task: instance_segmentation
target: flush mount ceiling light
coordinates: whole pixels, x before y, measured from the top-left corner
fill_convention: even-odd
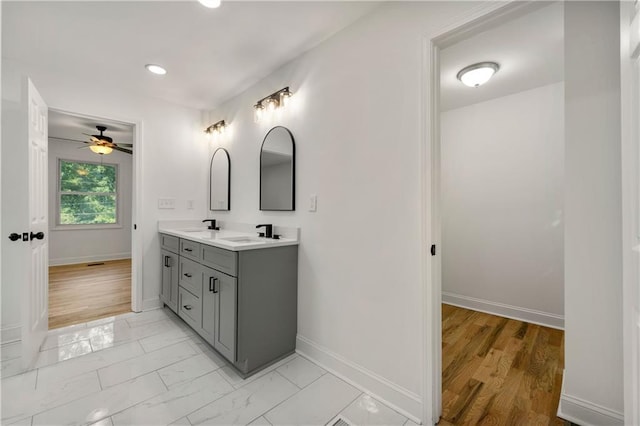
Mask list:
[[[275,111],[286,107],[290,99],[293,94],[288,87],[286,87],[259,100],[254,106],[254,118],[255,122],[259,122],[266,116],[272,115]]]
[[[158,65],[154,64],[148,64],[144,66],[146,67],[145,68],[152,73],[159,75],[164,75],[167,73],[166,69]]]
[[[492,62],[481,62],[466,67],[458,72],[457,77],[464,85],[471,87],[478,87],[488,81],[499,69],[499,64]]]
[[[217,8],[220,6],[221,2],[221,0],[198,0],[202,5],[208,8]]]

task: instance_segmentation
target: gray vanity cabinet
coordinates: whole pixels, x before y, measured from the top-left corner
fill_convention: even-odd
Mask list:
[[[170,309],[177,313],[178,301],[179,267],[179,238],[172,236],[160,234],[160,238],[161,242],[162,266],[160,298]]]
[[[179,256],[171,265],[179,265],[178,277],[171,275],[171,285],[175,285],[178,299],[177,314],[245,376],[249,375],[294,352],[297,328],[297,275],[298,247],[294,245],[234,251],[171,236],[180,242],[173,241]],[[164,276],[163,272],[163,293],[161,297],[166,305],[171,297],[165,297]],[[163,256],[176,253],[167,252],[163,243]]]
[[[203,276],[202,317],[202,337],[229,360],[235,361],[236,357],[237,304],[237,279],[205,266]]]

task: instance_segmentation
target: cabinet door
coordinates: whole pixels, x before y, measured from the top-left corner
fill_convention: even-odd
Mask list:
[[[229,276],[225,274],[216,272],[215,303],[215,308],[214,312],[215,316],[215,333],[214,348],[232,362],[236,362],[236,344],[237,322],[237,279]]]
[[[215,341],[216,302],[216,300],[214,291],[218,291],[217,272],[210,268],[205,267],[203,273],[202,304],[202,322],[201,335],[207,342],[213,346]]]
[[[178,263],[178,257],[177,255],[166,250],[161,250],[162,258],[161,257],[162,265],[162,274],[160,299],[175,312],[177,311],[178,285],[179,276]]]

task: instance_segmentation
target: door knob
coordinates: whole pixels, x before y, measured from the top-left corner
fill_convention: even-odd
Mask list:
[[[16,241],[20,239],[21,239],[21,235],[17,233],[11,233],[8,238],[12,241]]]
[[[41,240],[44,239],[44,232],[38,232],[36,233],[30,232],[30,240],[37,239]]]

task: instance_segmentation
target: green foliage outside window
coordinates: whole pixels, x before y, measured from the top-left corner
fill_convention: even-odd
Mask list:
[[[60,160],[59,181],[59,203],[60,207],[59,220],[60,225],[97,224],[117,224],[117,169],[116,165],[78,162],[64,160]]]

